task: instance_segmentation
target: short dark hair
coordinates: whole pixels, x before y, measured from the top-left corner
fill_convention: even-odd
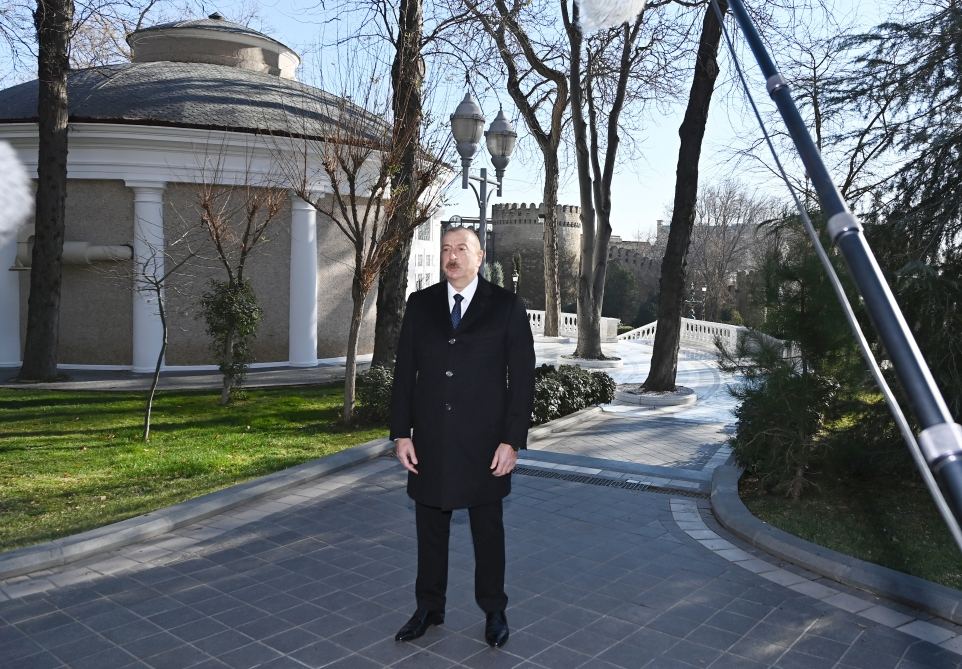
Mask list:
[[[466,226],[453,226],[446,229],[443,234],[442,237],[447,234],[458,231],[465,231],[469,232],[474,236],[478,243],[479,249],[481,245],[480,241],[480,237],[477,232],[477,231],[470,227]]]

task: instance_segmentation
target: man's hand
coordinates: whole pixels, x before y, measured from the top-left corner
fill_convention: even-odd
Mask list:
[[[414,474],[418,474],[416,467],[418,461],[415,452],[413,441],[409,438],[400,438],[395,440],[396,450],[396,456],[406,470]]]
[[[504,443],[500,443],[496,451],[490,467],[494,476],[500,477],[511,473],[515,467],[517,460],[517,453],[510,444]]]

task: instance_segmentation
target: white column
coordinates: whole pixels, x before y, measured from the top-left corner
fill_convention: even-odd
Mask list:
[[[17,245],[17,236],[12,234],[12,238],[0,246],[0,368],[9,367],[17,367],[21,366],[20,331],[20,280],[21,272],[9,271],[16,261]]]
[[[291,230],[289,312],[289,364],[294,367],[312,367],[317,365],[318,273],[316,214],[315,208],[296,195],[291,195]]]
[[[132,270],[134,285],[133,295],[132,354],[133,371],[142,373],[153,372],[163,341],[163,330],[157,306],[157,296],[151,289],[145,289],[141,276],[163,277],[165,264],[165,243],[163,209],[163,199],[165,184],[161,182],[141,182],[127,181],[126,185],[134,191],[134,225]]]

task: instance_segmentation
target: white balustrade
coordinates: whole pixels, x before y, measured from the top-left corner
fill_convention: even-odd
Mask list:
[[[560,316],[559,329],[559,336],[572,336],[577,337],[578,331],[578,319],[576,314],[562,312]],[[601,317],[601,338],[603,342],[615,342],[618,338],[617,334],[619,319],[615,318]],[[526,310],[533,335],[544,335],[545,312],[538,310]]]
[[[748,328],[726,324],[692,319],[682,318],[680,339],[685,342],[704,345],[714,346],[716,340],[720,340],[725,350],[730,352],[735,350],[740,338],[744,336],[749,332]],[[619,341],[653,340],[657,329],[656,321],[616,336]],[[784,347],[785,343],[781,340],[766,334],[756,332],[755,336],[767,344]],[[785,351],[785,356],[793,356],[794,347]]]

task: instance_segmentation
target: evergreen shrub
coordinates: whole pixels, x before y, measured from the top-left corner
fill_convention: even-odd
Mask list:
[[[375,365],[363,374],[359,375],[356,393],[356,407],[355,416],[361,421],[367,423],[387,423],[390,418],[391,398],[393,383],[393,369],[387,366]]]
[[[587,407],[612,401],[615,389],[615,381],[605,372],[590,372],[576,366],[562,365],[558,368],[548,365],[541,365],[536,371],[535,395],[532,422],[537,425],[570,414]]]

